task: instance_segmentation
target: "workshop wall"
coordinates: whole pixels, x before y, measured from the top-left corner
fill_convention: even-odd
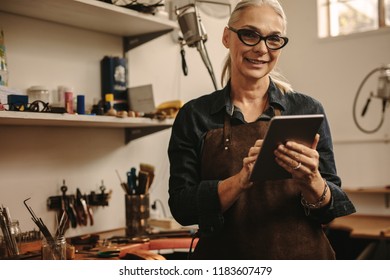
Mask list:
[[[336,38],[319,39],[317,35],[317,1],[309,0],[290,1],[286,0],[280,0],[287,14],[289,44],[283,51],[279,66],[284,74],[290,81],[296,90],[312,96],[321,101],[326,109],[332,132],[337,166],[339,174],[343,182],[343,187],[353,188],[368,187],[383,187],[390,184],[390,174],[388,170],[390,165],[390,114],[388,105],[383,126],[378,132],[371,134],[366,134],[360,131],[353,121],[353,102],[359,86],[366,75],[373,69],[390,63],[390,28],[386,29]],[[385,208],[385,199],[383,194],[370,195],[356,194],[350,196],[361,214],[390,214],[390,208]],[[362,121],[365,128],[374,128],[379,124],[381,112],[381,101],[373,100],[365,117]],[[362,92],[363,97],[357,107],[357,111],[360,115],[369,92]],[[377,76],[374,77],[371,86],[365,88],[374,90],[377,86]]]
[[[46,205],[47,197],[61,195],[60,187],[65,178],[68,189],[67,194],[75,194],[78,187],[85,194],[93,191],[99,194],[102,179],[107,191],[113,191],[107,207],[93,207],[95,224],[91,226],[78,227],[67,231],[67,237],[93,232],[125,227],[125,199],[115,169],[124,177],[127,171],[132,167],[138,167],[141,162],[154,165],[156,169],[156,176],[150,191],[151,202],[157,199],[163,202],[166,214],[171,216],[167,205],[168,195],[167,190],[169,166],[167,150],[170,133],[169,129],[135,140],[127,144],[124,143],[125,136],[123,129],[103,128],[37,127],[1,126],[0,146],[1,150],[0,170],[1,174],[0,187],[0,204],[9,207],[13,218],[18,219],[23,231],[31,230],[36,227],[23,203],[24,199],[31,197],[29,204],[37,215],[53,230],[56,222],[55,211],[48,211]],[[45,85],[54,92],[59,85],[71,86],[76,94],[85,94],[87,105],[100,98],[100,61],[105,55],[122,56],[122,41],[120,37],[85,30],[5,13],[0,13],[0,24],[5,33],[10,76],[9,83],[10,87],[24,91],[32,85]],[[146,84],[152,84],[156,106],[165,101],[179,99],[186,101],[194,97],[213,91],[213,85],[206,69],[197,51],[186,47],[186,55],[189,72],[188,76],[184,76],[181,69],[180,47],[173,34],[167,34],[127,52],[129,67],[129,83],[131,87]],[[218,78],[225,53],[220,43],[222,31],[226,21],[209,19],[210,25],[205,24],[210,37],[206,45]],[[160,210],[157,214],[162,215],[161,205],[157,204]]]
[[[92,191],[98,192],[103,179],[107,191],[113,191],[108,207],[94,207],[95,225],[68,230],[67,236],[125,227],[124,193],[120,186],[115,170],[124,175],[133,166],[138,167],[141,162],[150,163],[156,167],[156,176],[151,191],[151,200],[160,199],[165,205],[166,212],[170,215],[167,203],[169,168],[167,149],[170,133],[169,129],[124,144],[124,131],[120,129],[45,127],[23,127],[1,126],[0,187],[0,203],[10,208],[12,216],[20,221],[22,230],[31,230],[35,226],[22,202],[31,196],[30,204],[36,213],[53,229],[55,224],[55,212],[47,211],[46,200],[49,196],[60,195],[60,188],[64,178],[71,194],[75,193],[77,186],[85,193]],[[287,1],[283,0],[289,23],[288,32],[291,41],[282,54],[279,67],[297,90],[318,98],[325,106],[331,126],[334,140],[337,165],[345,186],[352,187],[373,186],[389,184],[390,176],[388,171],[390,146],[383,141],[388,138],[390,118],[387,114],[384,126],[376,135],[368,136],[359,132],[352,122],[352,101],[358,85],[368,71],[384,63],[390,63],[389,52],[389,31],[333,40],[319,40],[316,36],[316,8],[314,0]],[[0,25],[5,31],[10,76],[9,85],[25,91],[31,85],[43,84],[54,90],[60,85],[71,85],[77,93],[86,95],[87,103],[91,104],[94,98],[100,98],[100,59],[105,55],[122,55],[122,41],[119,37],[8,14],[0,13]],[[180,99],[186,101],[214,90],[211,81],[197,50],[186,48],[189,76],[183,76],[181,68],[180,49],[172,34],[167,34],[128,52],[130,86],[152,83],[156,105],[167,100]],[[227,21],[222,19],[217,20],[201,14],[209,38],[206,44],[218,82],[226,51],[221,42],[222,31]],[[381,196],[367,197],[353,197],[361,213],[389,214]],[[373,50],[373,41],[377,47]]]

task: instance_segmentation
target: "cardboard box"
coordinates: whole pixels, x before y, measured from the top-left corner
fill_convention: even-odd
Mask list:
[[[144,85],[136,87],[129,88],[128,91],[129,110],[136,112],[149,113],[155,112],[156,109],[154,100],[153,89],[151,84],[147,84],[149,85]]]

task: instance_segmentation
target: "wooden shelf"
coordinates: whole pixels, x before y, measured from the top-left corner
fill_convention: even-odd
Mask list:
[[[173,123],[173,119],[169,119],[162,121],[145,118],[120,118],[112,116],[75,115],[71,114],[38,113],[36,112],[22,112],[0,111],[0,125],[27,126],[45,126],[68,127],[90,127],[113,128],[125,128],[125,143],[138,138],[166,129],[171,127]]]
[[[143,13],[111,4],[96,0],[0,0],[0,11],[66,25],[93,31],[106,33],[123,37],[124,50],[125,52],[141,44],[167,33],[178,27],[177,22],[161,17]],[[172,127],[173,120],[160,121],[143,118],[120,118],[104,116],[75,115],[67,114],[32,113],[24,112],[0,112],[0,125],[51,126],[96,127],[116,127],[125,129],[125,143],[133,140],[167,128]]]
[[[390,206],[390,186],[383,186],[381,187],[367,187],[349,188],[347,187],[342,189],[347,193],[352,194],[383,194],[385,197],[385,202],[386,208],[389,208]]]
[[[107,33],[124,37],[140,35],[162,31],[171,30],[178,27],[177,23],[166,18],[143,13],[96,0],[0,0],[0,11],[34,18],[100,32]]]
[[[369,187],[353,188],[349,188],[347,187],[342,189],[346,192],[351,193],[361,193],[380,194],[390,194],[390,186],[384,186],[382,187]]]

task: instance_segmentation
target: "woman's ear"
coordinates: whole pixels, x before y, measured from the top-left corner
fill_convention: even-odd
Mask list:
[[[229,49],[229,37],[230,39],[229,35],[230,36],[228,28],[225,27],[223,34],[222,41],[223,45],[228,49]]]

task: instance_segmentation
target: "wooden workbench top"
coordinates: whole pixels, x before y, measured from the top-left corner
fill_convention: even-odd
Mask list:
[[[329,226],[333,229],[342,229],[350,231],[350,236],[356,238],[369,238],[373,239],[388,238],[390,239],[390,216],[365,215],[353,214],[352,215],[336,218]]]

